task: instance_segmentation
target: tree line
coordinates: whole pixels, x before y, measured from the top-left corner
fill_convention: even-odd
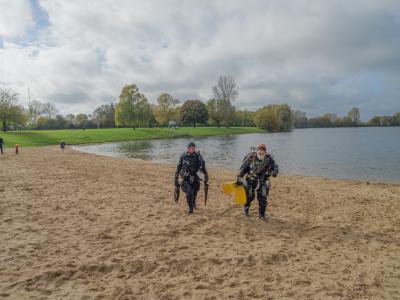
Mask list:
[[[367,122],[361,122],[360,111],[357,107],[352,108],[345,116],[339,118],[336,114],[328,113],[321,116],[308,118],[305,112],[294,110],[287,104],[273,104],[265,106],[255,111],[241,110],[236,108],[233,104],[239,96],[238,86],[234,78],[230,76],[220,76],[216,85],[211,88],[213,97],[205,103],[197,99],[189,99],[182,103],[171,95],[163,92],[157,99],[156,104],[151,104],[146,97],[135,84],[125,85],[115,103],[104,104],[98,107],[90,114],[69,114],[64,116],[59,114],[55,105],[34,100],[26,107],[18,104],[18,95],[10,89],[0,88],[0,117],[2,130],[41,129],[111,128],[116,127],[126,127],[135,129],[140,127],[191,126],[195,127],[199,125],[206,126],[228,127],[235,126],[257,127],[271,132],[290,131],[294,128],[317,128],[367,126],[400,126],[400,111],[391,116],[375,116]]]

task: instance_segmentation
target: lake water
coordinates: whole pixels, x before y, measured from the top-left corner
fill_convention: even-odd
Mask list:
[[[147,140],[75,146],[80,151],[116,157],[124,157],[173,163],[177,163],[180,154],[184,152],[189,141],[194,141],[205,159],[208,165],[234,169],[239,168],[243,158],[249,151],[251,146],[261,143],[267,144],[268,151],[272,153],[279,166],[281,173],[296,175],[317,176],[332,178],[340,178],[400,182],[400,127],[371,127],[367,128],[300,129],[288,133],[269,133],[236,135],[190,139],[186,138],[157,140]]]

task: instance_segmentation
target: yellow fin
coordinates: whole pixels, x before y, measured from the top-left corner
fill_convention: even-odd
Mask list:
[[[235,188],[235,184],[234,182],[230,182],[228,183],[224,183],[223,186],[223,193],[226,194],[230,194],[234,192]]]
[[[246,203],[247,197],[246,199],[246,194],[245,190],[243,186],[239,186],[235,188],[234,196],[234,200],[236,204],[240,205],[244,205]]]
[[[239,205],[244,205],[246,202],[247,201],[245,189],[243,185],[237,186],[235,182],[229,182],[223,184],[222,189],[224,194],[232,194],[233,196],[234,202]]]

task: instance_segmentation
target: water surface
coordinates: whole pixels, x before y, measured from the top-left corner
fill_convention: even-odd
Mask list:
[[[250,147],[262,143],[267,144],[268,151],[272,153],[278,164],[281,172],[294,175],[319,176],[331,178],[340,178],[400,182],[400,127],[370,127],[368,128],[299,129],[289,133],[263,133],[197,138],[190,139],[186,138],[155,140],[146,140],[88,145],[76,146],[76,149],[86,152],[116,157],[124,157],[158,161],[162,162],[177,163],[180,154],[184,152],[189,141],[194,141],[205,159],[208,165],[234,169],[238,169],[244,156],[248,153]]]

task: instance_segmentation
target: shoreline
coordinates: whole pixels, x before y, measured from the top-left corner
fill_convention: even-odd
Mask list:
[[[369,184],[372,183],[377,184],[379,183],[393,185],[400,185],[400,181],[389,181],[374,179],[365,179],[349,178],[329,177],[314,175],[292,174],[280,171],[280,175],[291,177],[299,177],[314,178],[318,178],[322,180],[338,180],[351,181]],[[116,156],[93,152],[88,151],[84,151],[76,147],[85,146],[89,144],[82,144],[80,145],[71,145],[72,150],[83,153],[93,155],[105,157],[109,157],[119,159],[123,158],[124,159],[130,159],[138,161],[143,161],[163,164],[177,167],[174,163],[166,161],[146,160],[138,158],[132,158],[121,156]],[[212,164],[208,164],[206,169],[223,169],[227,171],[239,171],[235,168],[229,168],[227,167],[223,168]],[[111,143],[119,143],[117,142],[108,142]],[[118,142],[124,142],[123,140]],[[105,144],[103,143],[97,143],[100,144]]]
[[[13,131],[6,132],[1,135],[5,140],[6,146],[10,144],[14,145],[18,144],[23,147],[33,147],[54,146],[59,144],[61,140],[65,140],[68,145],[79,145],[112,142],[117,142],[141,140],[184,138],[190,137],[197,138],[215,136],[219,136],[256,133],[265,133],[267,132],[256,127],[231,127],[227,128],[207,127],[196,127],[198,128],[182,127],[175,129],[161,127],[163,128],[138,128],[134,130],[131,128],[118,128],[88,129],[84,130],[78,129],[72,129],[68,130],[64,129],[56,130],[35,130]]]
[[[0,295],[9,299],[44,298],[123,298],[153,299],[208,298],[222,299],[343,298],[384,298],[391,299],[400,297],[398,271],[400,267],[400,186],[396,184],[370,183],[348,180],[328,179],[300,176],[279,176],[271,180],[272,185],[267,210],[270,220],[266,224],[257,219],[257,201],[253,202],[249,218],[242,217],[241,208],[221,192],[222,183],[234,179],[235,171],[209,167],[210,182],[209,199],[204,208],[202,188],[199,193],[199,207],[193,216],[185,214],[186,206],[182,193],[178,204],[174,205],[172,177],[176,166],[146,161],[93,155],[72,150],[68,147],[63,155],[57,147],[27,148],[19,154],[0,156],[0,179],[3,184],[0,189],[0,238],[4,241],[0,246]]]

